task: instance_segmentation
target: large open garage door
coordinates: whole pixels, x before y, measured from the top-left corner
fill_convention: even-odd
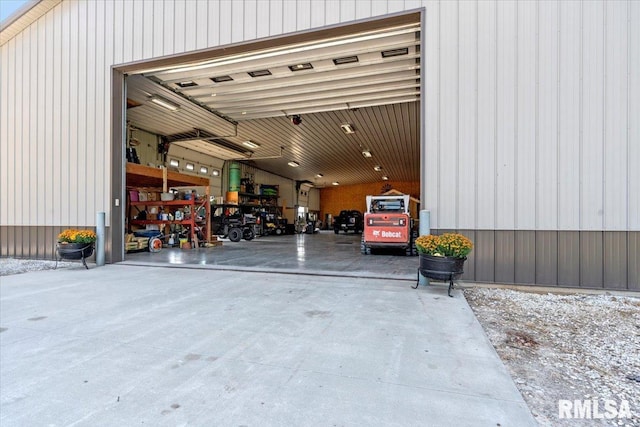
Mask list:
[[[347,272],[414,273],[416,260],[390,253],[373,258],[360,255],[360,233],[334,232],[331,222],[343,210],[366,210],[365,196],[391,190],[412,195],[415,201],[420,195],[421,109],[421,13],[411,13],[217,49],[120,67],[125,82],[126,108],[122,108],[122,139],[113,150],[126,153],[122,193],[126,202],[123,226],[125,258],[128,262],[161,263]],[[222,232],[215,220],[215,206],[229,202],[256,208],[251,213],[241,208],[230,213],[257,222],[254,235],[248,235],[243,226],[238,237],[230,226]],[[212,233],[236,240],[205,248],[199,244],[210,239]],[[154,240],[151,252],[134,244],[158,233],[165,246]],[[180,239],[197,238],[189,250],[180,247]]]

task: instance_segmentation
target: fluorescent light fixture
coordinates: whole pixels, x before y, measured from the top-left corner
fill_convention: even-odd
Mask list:
[[[267,69],[263,70],[260,70],[249,72],[248,73],[250,76],[255,78],[256,77],[267,76],[273,74]]]
[[[372,153],[368,150],[364,150],[363,149],[362,154],[365,158],[370,158],[372,157]]]
[[[187,170],[193,171],[195,167],[194,164],[190,163],[186,163],[186,166],[185,166]]]
[[[216,83],[226,82],[229,81],[233,81],[233,79],[232,77],[228,75],[223,75],[225,76],[219,76],[211,78],[212,81]]]
[[[345,134],[351,134],[355,133],[355,129],[353,125],[348,123],[344,123],[346,124],[341,124],[341,126],[340,126],[342,130]]]
[[[313,67],[311,63],[302,63],[298,64],[289,66],[287,67],[291,70],[289,71],[298,71],[302,70],[313,69]]]
[[[200,173],[205,174],[209,173],[208,172],[208,168],[204,166],[201,166],[200,169]]]
[[[216,169],[215,168],[212,172],[212,176],[218,176],[220,175],[220,171]]]
[[[171,167],[179,167],[179,161],[175,159],[171,159],[169,163]]]
[[[331,185],[338,186],[339,184],[339,182],[335,181],[331,183],[333,184]]]
[[[378,165],[376,165],[375,167],[374,165],[374,170],[378,172],[382,170],[382,167]]]
[[[339,65],[351,63],[359,62],[359,60],[357,56],[349,56],[347,57],[337,58],[333,60],[334,65]]]
[[[396,56],[407,55],[408,53],[408,48],[404,48],[392,49],[384,51],[381,52],[382,57],[385,58]]]
[[[259,147],[259,144],[253,142],[253,141],[248,140],[243,142],[243,145],[247,147],[252,148],[254,149]]]
[[[387,176],[384,176],[383,175],[382,180],[386,181],[389,180],[389,177]]]
[[[184,81],[176,83],[179,87],[184,88],[193,87],[198,85],[196,82],[192,81]]]
[[[298,167],[299,165],[300,164],[294,161],[290,161],[289,163],[288,161],[288,165],[292,167]]]
[[[319,173],[315,175],[315,177],[320,178],[324,177],[323,176],[323,174]]]
[[[163,107],[169,110],[174,111],[178,110],[180,107],[179,105],[173,102],[161,97],[157,95],[152,95],[149,100],[154,103]]]

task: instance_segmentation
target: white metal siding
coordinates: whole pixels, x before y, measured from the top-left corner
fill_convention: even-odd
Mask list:
[[[638,1],[546,1],[514,2],[498,1],[462,2],[426,2],[425,89],[426,130],[424,208],[432,210],[432,228],[445,229],[552,230],[640,230],[640,153],[638,139],[640,52]]]
[[[432,210],[432,228],[482,229],[639,230],[640,226],[640,79],[640,2],[628,1],[398,1],[394,0],[202,1],[191,0],[115,1],[64,1],[0,48],[0,166],[0,225],[93,225],[96,211],[110,211],[110,69],[112,65],[314,28],[426,6],[425,55],[425,134],[423,207]]]

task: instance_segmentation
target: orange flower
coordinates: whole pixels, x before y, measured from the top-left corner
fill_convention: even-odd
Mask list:
[[[460,258],[465,258],[471,251],[473,247],[473,244],[470,239],[458,233],[445,233],[439,236],[433,235],[426,235],[418,237],[415,242],[418,252],[430,255],[437,256]]]
[[[81,230],[73,229],[66,229],[61,232],[58,236],[58,242],[63,243],[92,243],[96,241],[97,237],[95,231],[85,229]]]

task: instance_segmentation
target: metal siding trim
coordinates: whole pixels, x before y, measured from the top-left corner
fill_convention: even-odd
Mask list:
[[[640,232],[628,232],[628,242],[627,251],[628,249],[627,278],[628,282],[627,289],[631,290],[640,291]]]
[[[515,280],[515,252],[516,231],[495,231],[495,281],[502,283],[513,283]]]
[[[595,231],[591,232],[585,231],[580,233],[580,247],[579,251],[580,263],[580,287],[602,288],[604,283],[603,270],[603,232]]]
[[[628,281],[627,280],[628,263],[627,232],[604,232],[604,281],[603,286],[608,289],[626,289]]]
[[[112,139],[111,152],[112,163],[111,174],[111,191],[107,206],[110,210],[110,216],[107,211],[107,218],[111,217],[110,225],[113,229],[122,231],[109,236],[109,241],[113,248],[119,248],[119,251],[108,254],[106,259],[112,262],[124,261],[124,227],[125,203],[126,199],[125,192],[126,177],[125,176],[124,129],[124,117],[126,117],[125,105],[126,93],[126,85],[124,79],[124,74],[116,69],[112,69],[111,79],[112,81],[111,141]],[[119,199],[119,206],[115,206],[115,199]]]
[[[557,284],[560,286],[580,286],[580,237],[579,232],[559,231],[557,240],[558,260]]]
[[[517,231],[515,235],[515,282],[525,284],[534,284],[536,281],[536,240],[535,231]]]
[[[464,273],[461,277],[462,280],[466,280],[473,281],[476,273],[475,268],[475,251],[471,250],[473,251],[468,255],[468,258],[464,265]],[[464,230],[458,232],[469,238],[475,245],[476,237],[475,239],[476,233],[474,230]]]
[[[491,282],[495,280],[495,232],[492,230],[478,230],[476,233],[476,239],[474,252],[475,260],[475,264],[474,268],[476,273],[475,278],[476,281]]]
[[[547,285],[557,285],[559,276],[558,273],[558,249],[559,241],[558,233],[554,231],[536,231],[535,252],[535,257],[536,283]]]

